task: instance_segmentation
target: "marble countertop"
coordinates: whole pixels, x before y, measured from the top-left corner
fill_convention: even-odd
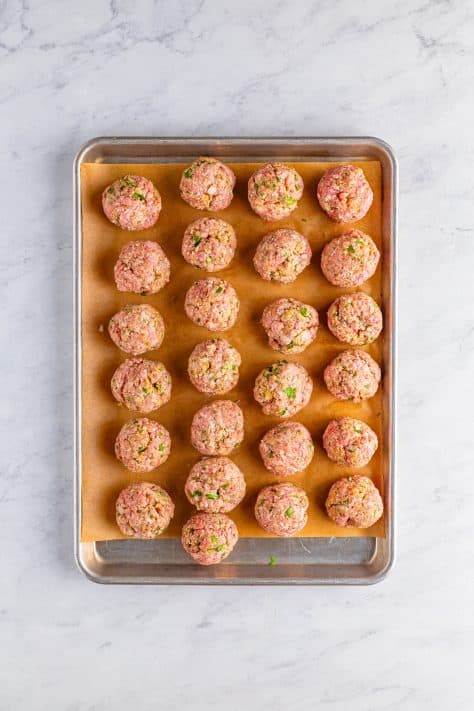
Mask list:
[[[5,0],[0,9],[1,295],[2,299],[0,508],[2,537],[1,641],[4,654],[0,708],[10,711],[61,711],[227,709],[287,709],[467,711],[472,708],[473,584],[472,580],[474,335],[473,140],[474,6],[463,0],[314,1],[244,0],[234,4],[210,0],[168,2],[101,0],[66,3],[59,0]],[[71,162],[79,146],[95,135],[378,135],[393,145],[400,161],[398,561],[388,580],[371,588],[107,588],[91,584],[75,568],[72,551],[72,211]]]

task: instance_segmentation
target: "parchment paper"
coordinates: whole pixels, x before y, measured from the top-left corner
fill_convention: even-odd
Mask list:
[[[183,493],[184,483],[191,466],[201,457],[188,441],[192,415],[210,399],[191,386],[186,373],[187,359],[194,345],[213,334],[189,321],[184,312],[184,296],[192,282],[208,274],[187,264],[180,253],[183,231],[190,222],[209,213],[193,209],[180,199],[178,188],[183,166],[174,164],[135,165],[85,164],[81,165],[83,234],[82,353],[82,542],[122,538],[115,522],[115,499],[122,488],[133,481],[147,480],[159,483],[168,491],[176,504],[176,514],[165,536],[178,537],[183,523],[194,511]],[[314,380],[314,391],[309,405],[291,419],[303,423],[313,435],[316,449],[312,463],[305,473],[285,479],[303,487],[310,498],[309,521],[302,536],[384,536],[384,519],[366,531],[335,526],[325,514],[324,501],[331,484],[341,476],[357,472],[371,477],[383,493],[382,458],[382,400],[380,392],[373,398],[360,404],[336,401],[325,388],[321,375],[327,362],[348,346],[338,342],[326,327],[326,309],[336,297],[351,290],[335,288],[327,282],[320,271],[320,253],[326,241],[348,229],[327,219],[314,196],[318,179],[331,163],[292,163],[305,180],[304,194],[297,208],[287,220],[266,224],[251,211],[247,199],[247,180],[258,164],[230,164],[238,179],[231,207],[217,215],[234,225],[239,243],[232,266],[214,275],[230,280],[241,298],[241,308],[235,327],[222,335],[241,352],[242,361],[238,386],[224,397],[238,401],[243,408],[246,426],[246,440],[231,458],[244,472],[248,490],[244,502],[231,513],[242,537],[259,537],[267,535],[255,523],[253,507],[258,489],[279,479],[263,468],[257,445],[263,434],[281,420],[263,415],[252,395],[254,380],[261,369],[284,356],[271,349],[259,321],[263,308],[272,300],[289,295],[317,307],[321,323],[317,339],[305,352],[288,358],[305,366]],[[172,401],[149,416],[164,424],[172,436],[172,452],[166,463],[147,475],[132,474],[114,458],[114,440],[122,424],[137,415],[115,402],[110,390],[110,379],[115,369],[127,357],[111,342],[106,328],[110,317],[126,303],[148,303],[157,308],[165,319],[166,333],[162,348],[144,355],[164,362],[173,379]],[[143,175],[155,182],[162,196],[163,208],[156,227],[140,232],[125,232],[108,222],[101,209],[101,191],[113,180],[127,173]],[[171,262],[171,281],[158,295],[144,297],[117,292],[112,269],[123,244],[136,239],[158,240]],[[281,227],[292,227],[307,237],[313,250],[313,262],[293,284],[281,285],[263,281],[253,269],[252,258],[258,242],[265,233]],[[321,445],[322,432],[331,418],[344,415],[357,417],[367,422],[379,436],[379,449],[369,465],[357,471],[338,466],[328,459]],[[381,168],[378,162],[360,162],[374,192],[374,202],[367,216],[355,226],[367,232],[381,249]],[[381,303],[381,266],[374,277],[360,288]],[[377,342],[365,348],[380,364],[382,335]]]

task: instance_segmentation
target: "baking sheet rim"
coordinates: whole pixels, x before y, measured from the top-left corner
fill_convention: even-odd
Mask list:
[[[106,583],[132,583],[156,584],[160,583],[191,584],[372,584],[383,580],[392,568],[395,561],[395,492],[397,385],[397,232],[398,164],[392,148],[387,142],[376,137],[294,137],[290,138],[274,137],[201,137],[197,138],[177,137],[98,137],[90,140],[81,147],[75,157],[73,167],[74,216],[73,235],[73,292],[74,326],[74,436],[73,448],[75,484],[74,489],[74,515],[75,561],[80,571],[93,582]],[[81,333],[82,313],[81,295],[82,291],[82,250],[81,189],[80,168],[88,151],[99,146],[120,145],[126,147],[148,144],[159,147],[168,144],[199,145],[206,142],[214,144],[214,153],[219,156],[218,145],[236,146],[260,143],[269,147],[284,146],[309,146],[317,151],[324,147],[340,148],[348,145],[365,146],[380,153],[382,166],[386,162],[389,167],[389,192],[387,196],[386,176],[383,168],[383,196],[390,198],[388,221],[390,228],[391,257],[389,281],[391,296],[391,307],[390,351],[387,363],[390,369],[390,391],[388,398],[390,409],[390,422],[388,430],[390,437],[390,450],[388,458],[390,475],[386,493],[388,505],[386,537],[387,553],[383,567],[374,576],[359,578],[318,578],[314,579],[258,578],[192,578],[178,577],[172,580],[153,577],[149,579],[127,580],[111,577],[103,578],[89,569],[83,557],[83,546],[95,546],[95,543],[81,543],[80,537],[81,523],[82,458],[81,425],[82,399],[82,337]],[[317,158],[321,161],[364,159],[366,154],[344,154],[312,155],[308,160]],[[135,156],[133,160],[146,162],[146,156]]]

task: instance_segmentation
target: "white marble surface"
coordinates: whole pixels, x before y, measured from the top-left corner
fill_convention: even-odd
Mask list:
[[[473,597],[472,550],[473,490],[472,417],[474,349],[473,305],[474,230],[473,126],[474,6],[467,0],[269,2],[260,0],[155,2],[118,0],[5,0],[0,4],[1,250],[1,476],[0,480],[2,677],[0,696],[1,711],[90,711],[218,709],[287,709],[467,711],[472,708]],[[398,522],[398,563],[387,581],[371,589],[105,588],[88,583],[76,570],[72,554],[72,491],[71,160],[78,147],[93,135],[378,135],[393,144],[400,161],[400,355]]]

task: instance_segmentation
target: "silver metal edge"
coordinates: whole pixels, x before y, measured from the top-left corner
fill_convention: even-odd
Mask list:
[[[398,227],[398,163],[392,148],[386,141],[373,136],[343,137],[237,137],[116,137],[95,137],[81,146],[74,159],[73,176],[74,205],[73,260],[75,351],[74,360],[74,461],[75,475],[74,498],[74,542],[75,561],[79,569],[90,581],[101,584],[113,584],[132,585],[136,584],[225,585],[371,585],[383,581],[394,567],[396,552],[395,540],[396,526],[396,464],[397,375],[397,249]],[[388,553],[387,562],[383,569],[371,577],[342,579],[324,578],[298,580],[263,578],[256,580],[247,578],[231,579],[215,578],[143,579],[139,582],[133,579],[125,581],[114,577],[104,578],[91,572],[83,560],[80,548],[82,471],[81,466],[81,364],[82,337],[81,322],[81,279],[82,273],[80,175],[80,166],[89,150],[102,144],[118,143],[128,145],[148,142],[159,146],[164,143],[185,142],[190,145],[204,141],[217,141],[237,145],[251,141],[266,144],[289,144],[293,143],[312,144],[343,145],[349,142],[353,144],[371,144],[382,152],[390,164],[391,174],[391,214],[390,221],[392,244],[392,273],[391,277],[392,321],[390,366],[391,370],[391,391],[390,395],[391,409],[390,506],[387,535]]]

